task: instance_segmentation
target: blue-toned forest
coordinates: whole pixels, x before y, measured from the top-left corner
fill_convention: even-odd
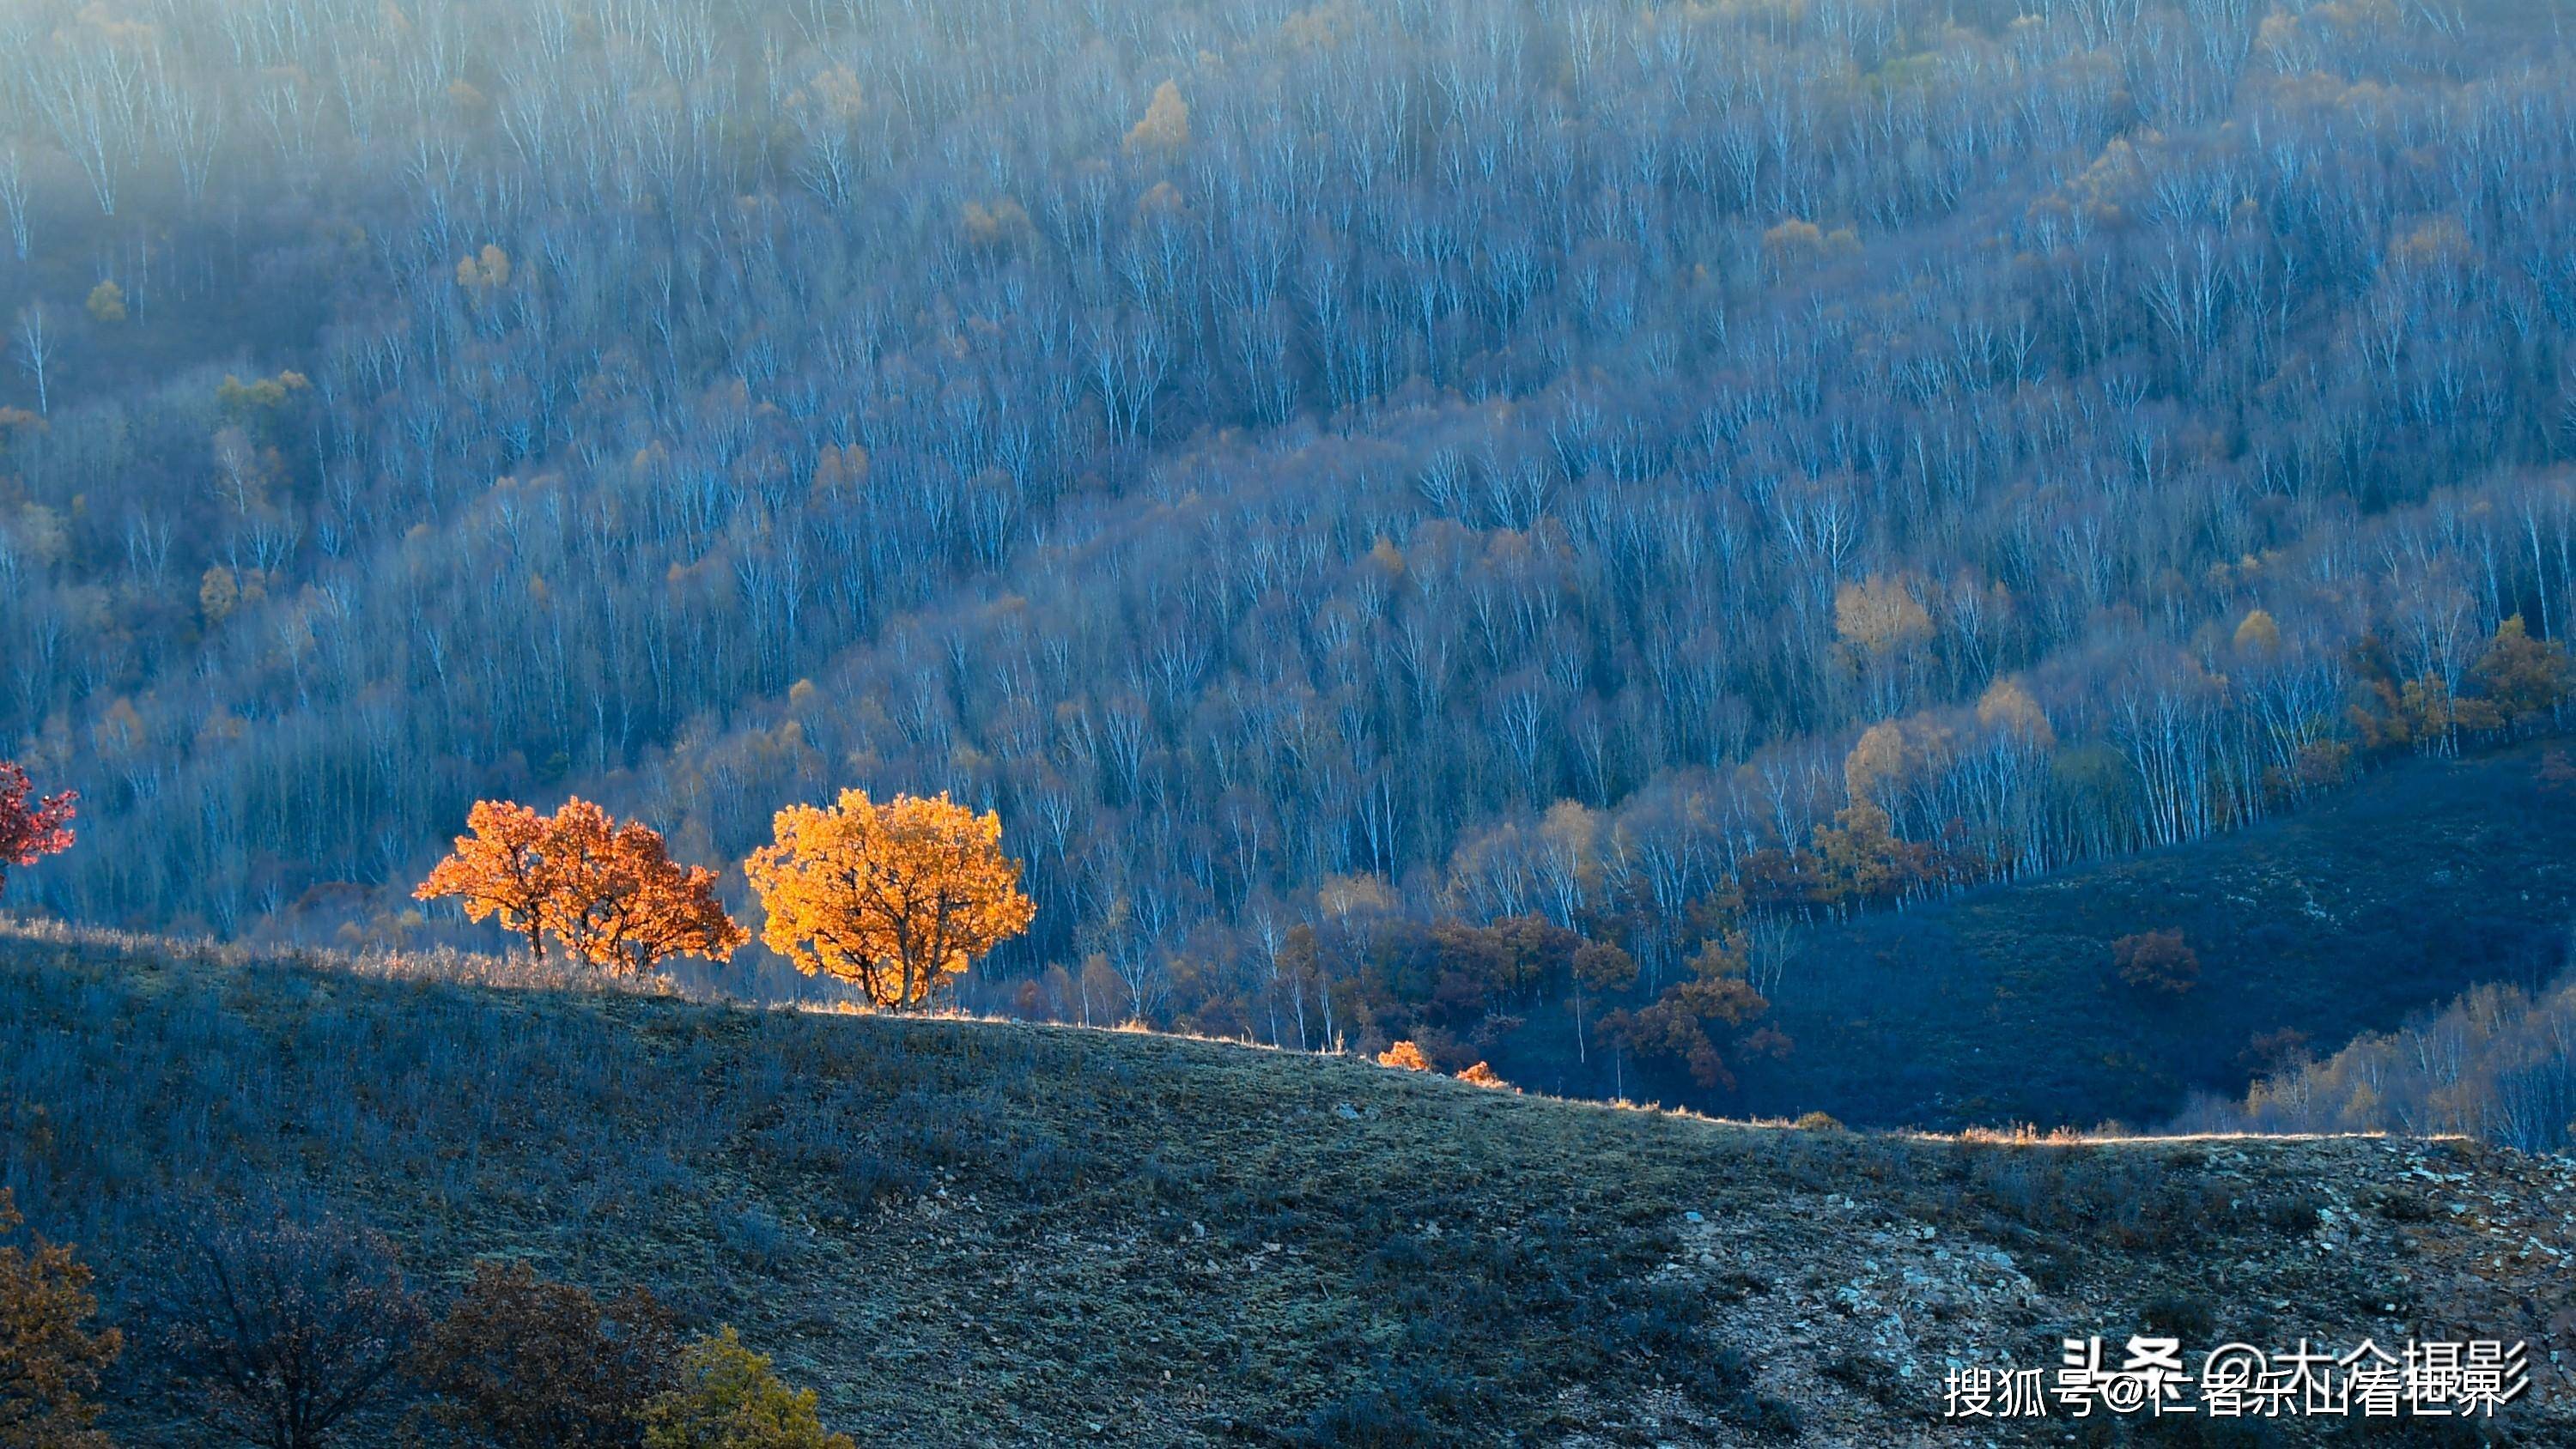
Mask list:
[[[780,807],[853,786],[997,810],[1036,913],[964,986],[976,1009],[1377,1051],[1398,1040],[1565,1090],[1843,1108],[1893,1121],[1957,1117],[1950,1079],[1827,1095],[1887,971],[1965,1033],[2036,1001],[2056,1032],[2132,1013],[2198,1053],[2179,1077],[2143,1061],[2058,1100],[2069,1121],[2164,1111],[2491,979],[2536,986],[2558,967],[2569,885],[2531,874],[2564,810],[2460,850],[2495,875],[2448,891],[2327,825],[2347,810],[2401,836],[2456,801],[2546,802],[2575,583],[2576,63],[2545,6],[2416,0],[1749,3],[734,0],[27,0],[0,8],[0,753],[80,798],[80,847],[12,878],[11,906],[104,926],[343,946],[508,943],[410,895],[478,799],[592,799],[657,827],[743,910],[742,860]],[[2226,869],[2304,839],[2270,885],[2298,913],[2300,871],[2458,930],[2391,963],[2321,916],[2322,964],[2248,936]],[[2144,860],[2161,884],[2010,960],[1913,932],[1976,910],[2066,924],[2034,890]],[[756,946],[701,982],[751,996],[814,990]],[[2337,960],[2379,973],[2359,997],[2318,985]],[[2300,969],[2257,1010],[2236,987]]]

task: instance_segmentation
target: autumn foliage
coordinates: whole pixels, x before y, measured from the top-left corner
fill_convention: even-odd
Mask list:
[[[1377,1056],[1378,1064],[1392,1068],[1413,1071],[1429,1071],[1431,1064],[1418,1044],[1410,1040],[1398,1040]]]
[[[575,798],[556,812],[550,844],[562,883],[548,926],[578,959],[621,975],[651,972],[663,959],[682,954],[724,959],[748,940],[748,933],[726,914],[714,895],[715,874],[702,867],[684,867],[671,860],[661,834],[635,821],[619,825],[598,807]]]
[[[122,1349],[120,1336],[114,1329],[92,1332],[87,1326],[96,1309],[88,1269],[75,1260],[69,1248],[37,1241],[30,1252],[13,1245],[0,1248],[0,1449],[103,1449],[108,1441],[91,1427],[99,1411],[89,1400],[102,1370]],[[21,1223],[10,1192],[0,1188],[0,1237],[13,1233]]]
[[[827,974],[858,986],[879,1007],[897,1008],[920,1004],[994,946],[1028,929],[1035,905],[1020,889],[1021,865],[1001,852],[998,814],[977,815],[947,798],[902,795],[880,805],[859,790],[846,790],[833,807],[791,806],[774,817],[775,842],[748,859],[745,872],[768,912],[763,941],[808,974]]]
[[[1605,1016],[1600,1027],[1601,1034],[1643,1058],[1665,1057],[1681,1061],[1701,1087],[1733,1089],[1735,1078],[1726,1057],[1726,1043],[1739,1029],[1749,1027],[1767,1011],[1769,1002],[1746,981],[1747,944],[1739,932],[1709,941],[1691,961],[1692,977],[1673,985],[1649,1005]],[[1744,1038],[1743,1048],[1775,1053],[1786,1050],[1787,1038],[1765,1027]]]
[[[419,900],[458,896],[469,919],[478,922],[496,916],[503,928],[524,934],[532,956],[544,957],[545,911],[556,889],[543,848],[549,822],[532,809],[512,802],[478,801],[468,813],[470,835],[457,837],[452,851],[413,892]]]
[[[2120,980],[2131,987],[2177,995],[2189,992],[2199,979],[2200,963],[2179,928],[2126,935],[2113,942],[2114,966]]]
[[[426,1412],[443,1426],[504,1449],[629,1446],[641,1443],[641,1416],[648,1401],[678,1386],[681,1343],[676,1317],[648,1293],[635,1289],[606,1302],[576,1285],[540,1280],[528,1265],[483,1262],[448,1313],[429,1331],[416,1353],[411,1372],[434,1397]]]
[[[0,761],[0,887],[6,887],[6,866],[32,866],[40,857],[65,851],[74,841],[69,824],[76,814],[76,793],[62,792],[29,803],[33,793],[32,782],[23,768],[13,762]]]
[[[532,955],[542,960],[548,935],[561,942],[574,958],[620,975],[650,972],[673,955],[726,959],[749,938],[716,901],[713,872],[673,862],[659,833],[635,821],[621,825],[595,804],[574,798],[549,817],[511,801],[479,801],[468,815],[469,830],[413,893],[421,900],[458,897],[471,921],[497,917],[502,926],[525,937]]]
[[[728,1327],[687,1347],[679,1359],[679,1385],[653,1399],[643,1410],[644,1449],[855,1449],[854,1439],[825,1429],[818,1418],[816,1392],[792,1387],[775,1376],[770,1358],[742,1345],[735,1329]]]

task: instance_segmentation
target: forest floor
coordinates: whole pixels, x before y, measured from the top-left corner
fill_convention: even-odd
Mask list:
[[[732,1321],[864,1444],[1229,1443],[1924,1444],[2127,1440],[2102,1422],[1945,1422],[1941,1384],[1953,1365],[2055,1368],[2062,1338],[2169,1330],[2197,1355],[2231,1338],[2269,1347],[2476,1336],[2531,1343],[2533,1392],[2495,1421],[2519,1443],[2576,1443],[2576,1394],[2551,1350],[2570,1345],[2576,1165],[2449,1142],[2337,1139],[2002,1140],[1809,1130],[1528,1096],[1365,1064],[1132,1032],[721,1008],[644,995],[480,988],[24,926],[0,930],[0,1172],[41,1230],[78,1239],[112,1301],[136,1302],[164,1232],[213,1199],[265,1195],[313,1201],[386,1230],[433,1289],[500,1255],[602,1288],[645,1283],[701,1325]],[[191,1444],[139,1346],[116,1380],[122,1443]],[[2281,1423],[2193,1442],[2303,1442],[2323,1421]]]

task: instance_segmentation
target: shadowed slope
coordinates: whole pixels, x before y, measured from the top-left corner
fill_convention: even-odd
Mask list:
[[[2485,981],[2537,986],[2565,966],[2569,923],[2576,909],[2576,814],[2538,778],[2545,745],[2535,743],[2463,760],[2405,760],[2312,809],[2215,839],[1818,928],[1802,938],[1772,1018],[1799,1043],[1792,1056],[1748,1065],[1741,1104],[1761,1114],[1824,1110],[1855,1123],[1953,1128],[1980,1123],[2166,1122],[2198,1091],[2238,1096],[2293,1030],[2311,1050],[2330,1052],[2363,1032],[2384,1031]],[[2112,942],[2126,934],[2179,928],[2201,963],[2199,983],[2180,997],[2124,986],[2112,972]]]
[[[80,1242],[113,1295],[143,1281],[151,1227],[204,1200],[246,1191],[313,1198],[386,1228],[423,1278],[454,1282],[478,1255],[508,1254],[590,1284],[648,1283],[699,1322],[731,1321],[822,1395],[828,1420],[867,1439],[1170,1442],[1423,1436],[1740,1443],[1803,1419],[1807,1442],[1891,1443],[1931,1435],[1946,1361],[2047,1363],[2060,1332],[2122,1334],[2183,1304],[2201,1332],[2349,1342],[2451,1324],[2521,1336],[2532,1241],[2564,1249],[2565,1171],[2463,1146],[2346,1139],[2006,1143],[1796,1131],[1519,1096],[1361,1064],[1134,1033],[724,1009],[641,995],[492,990],[24,930],[0,938],[0,1171],[42,1231]],[[139,1376],[149,1351],[126,1364],[122,1425],[140,1442],[186,1442]],[[2455,1216],[2424,1195],[2475,1200]]]

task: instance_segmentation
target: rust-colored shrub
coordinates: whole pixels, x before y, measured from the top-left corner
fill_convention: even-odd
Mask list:
[[[2126,935],[2113,942],[2114,964],[2119,980],[2130,987],[2175,995],[2186,993],[2198,982],[2200,967],[2196,955],[2177,928]]]
[[[681,1341],[676,1317],[648,1293],[636,1289],[604,1302],[583,1287],[540,1279],[528,1265],[485,1263],[416,1351],[411,1372],[433,1396],[426,1413],[444,1427],[506,1449],[580,1449],[642,1444],[642,1409],[654,1396],[676,1387]]]

